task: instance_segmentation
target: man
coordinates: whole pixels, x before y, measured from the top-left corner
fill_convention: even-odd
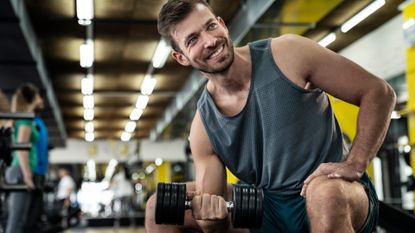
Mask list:
[[[380,147],[389,124],[391,112],[395,102],[395,94],[387,83],[371,74],[352,62],[320,46],[311,40],[295,35],[285,35],[278,38],[254,42],[247,46],[234,49],[226,26],[221,18],[214,15],[207,4],[198,0],[169,0],[160,12],[158,27],[160,33],[171,41],[173,49],[172,55],[179,64],[199,69],[208,80],[206,87],[199,100],[189,136],[196,172],[195,190],[197,195],[192,200],[192,216],[187,212],[184,228],[189,227],[209,232],[236,232],[230,224],[224,198],[230,194],[226,187],[225,165],[241,180],[264,189],[264,215],[261,229],[251,229],[251,232],[371,232],[375,229],[378,211],[376,195],[372,185],[364,172]],[[343,145],[340,129],[325,93],[360,107],[355,141],[349,153]],[[177,227],[154,224],[154,197],[148,201],[146,225],[148,232],[179,232]]]

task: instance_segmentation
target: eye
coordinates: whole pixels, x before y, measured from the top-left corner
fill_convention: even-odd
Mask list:
[[[190,37],[186,42],[186,47],[187,47],[193,44],[197,41],[197,39],[194,35],[193,37]]]
[[[216,28],[217,26],[217,24],[215,23],[210,23],[208,26],[208,30],[212,30]]]

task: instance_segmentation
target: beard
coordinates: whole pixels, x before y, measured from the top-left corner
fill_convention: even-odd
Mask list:
[[[218,61],[219,65],[215,66],[204,65],[196,64],[195,62],[191,62],[192,67],[204,73],[215,74],[220,74],[226,72],[232,64],[234,59],[234,49],[232,44],[230,40],[227,40],[227,41],[224,46],[229,48],[229,54],[225,56],[224,56]]]

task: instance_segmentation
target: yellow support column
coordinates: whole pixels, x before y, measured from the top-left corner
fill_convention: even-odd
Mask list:
[[[226,168],[227,178],[227,183],[229,183],[234,184],[238,182],[238,178],[235,176],[233,174],[228,168]]]
[[[171,169],[170,162],[163,162],[161,165],[156,167],[154,178],[156,183],[161,182],[171,182]]]
[[[409,140],[411,146],[415,145],[415,117],[414,113],[415,109],[415,45],[406,49],[406,80],[408,89],[408,93],[407,111],[409,112],[408,117],[408,128]],[[410,19],[415,19],[415,1],[413,1],[403,9],[403,18],[404,22]],[[415,150],[411,150],[411,165],[413,172],[415,167]]]

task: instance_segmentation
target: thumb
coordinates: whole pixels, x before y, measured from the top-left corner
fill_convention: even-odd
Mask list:
[[[191,200],[196,196],[198,196],[202,194],[198,191],[187,191],[186,195],[189,200]]]

